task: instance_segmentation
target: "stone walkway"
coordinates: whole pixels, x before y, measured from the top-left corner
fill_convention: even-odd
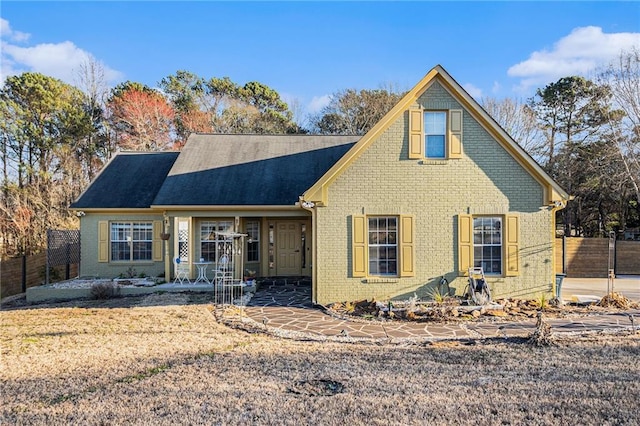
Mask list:
[[[396,321],[352,321],[331,316],[311,303],[310,284],[284,284],[280,283],[271,285],[263,284],[244,309],[246,322],[250,322],[277,335],[302,337],[319,340],[400,342],[405,341],[434,341],[438,340],[524,337],[530,336],[535,329],[536,320],[485,322],[472,322],[445,324]],[[583,334],[592,332],[613,333],[633,329],[630,314],[634,316],[635,330],[640,330],[640,310],[633,310],[622,313],[613,313],[557,319],[546,319],[554,334],[559,335]]]

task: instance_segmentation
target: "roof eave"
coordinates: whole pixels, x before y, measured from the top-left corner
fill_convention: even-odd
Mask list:
[[[152,205],[151,208],[159,210],[171,210],[175,211],[190,210],[225,211],[230,210],[249,210],[253,211],[260,210],[268,211],[281,210],[298,210],[299,208],[297,204],[285,205]]]

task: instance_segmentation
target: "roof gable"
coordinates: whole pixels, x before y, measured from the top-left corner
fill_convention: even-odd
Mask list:
[[[402,114],[435,82],[437,81],[497,140],[516,161],[520,164],[539,182],[544,186],[547,193],[548,202],[561,201],[567,201],[569,196],[540,166],[532,157],[528,155],[470,95],[439,65],[428,72],[419,83],[415,86],[373,127],[332,167],[311,187],[302,195],[301,200],[327,205],[328,200],[327,191],[328,186],[351,164]]]

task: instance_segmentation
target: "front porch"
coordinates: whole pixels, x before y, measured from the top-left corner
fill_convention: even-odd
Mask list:
[[[229,212],[193,212],[188,216],[181,212],[165,212],[163,234],[164,266],[165,276],[169,282],[211,283],[219,280],[222,274],[234,282],[251,280],[257,277],[274,277],[279,280],[295,279],[301,277],[310,277],[312,273],[312,223],[310,213],[300,208],[284,212],[271,212],[267,215],[256,216],[251,212],[246,212],[242,215],[229,216]]]

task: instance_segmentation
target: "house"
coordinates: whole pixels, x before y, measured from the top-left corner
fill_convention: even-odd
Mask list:
[[[552,293],[555,284],[554,259],[555,212],[565,206],[569,197],[440,65],[435,67],[364,136],[254,135],[191,135],[180,153],[121,153],[114,158],[71,207],[81,216],[82,253],[81,275],[113,276],[130,267],[148,274],[173,274],[173,259],[178,257],[192,267],[197,258],[217,262],[230,231],[247,235],[234,249],[233,256],[242,256],[245,268],[255,270],[259,276],[311,276],[313,302],[321,304],[348,300],[405,298],[426,292],[444,275],[459,294],[464,291],[468,267],[482,265],[494,297],[531,297]]]

